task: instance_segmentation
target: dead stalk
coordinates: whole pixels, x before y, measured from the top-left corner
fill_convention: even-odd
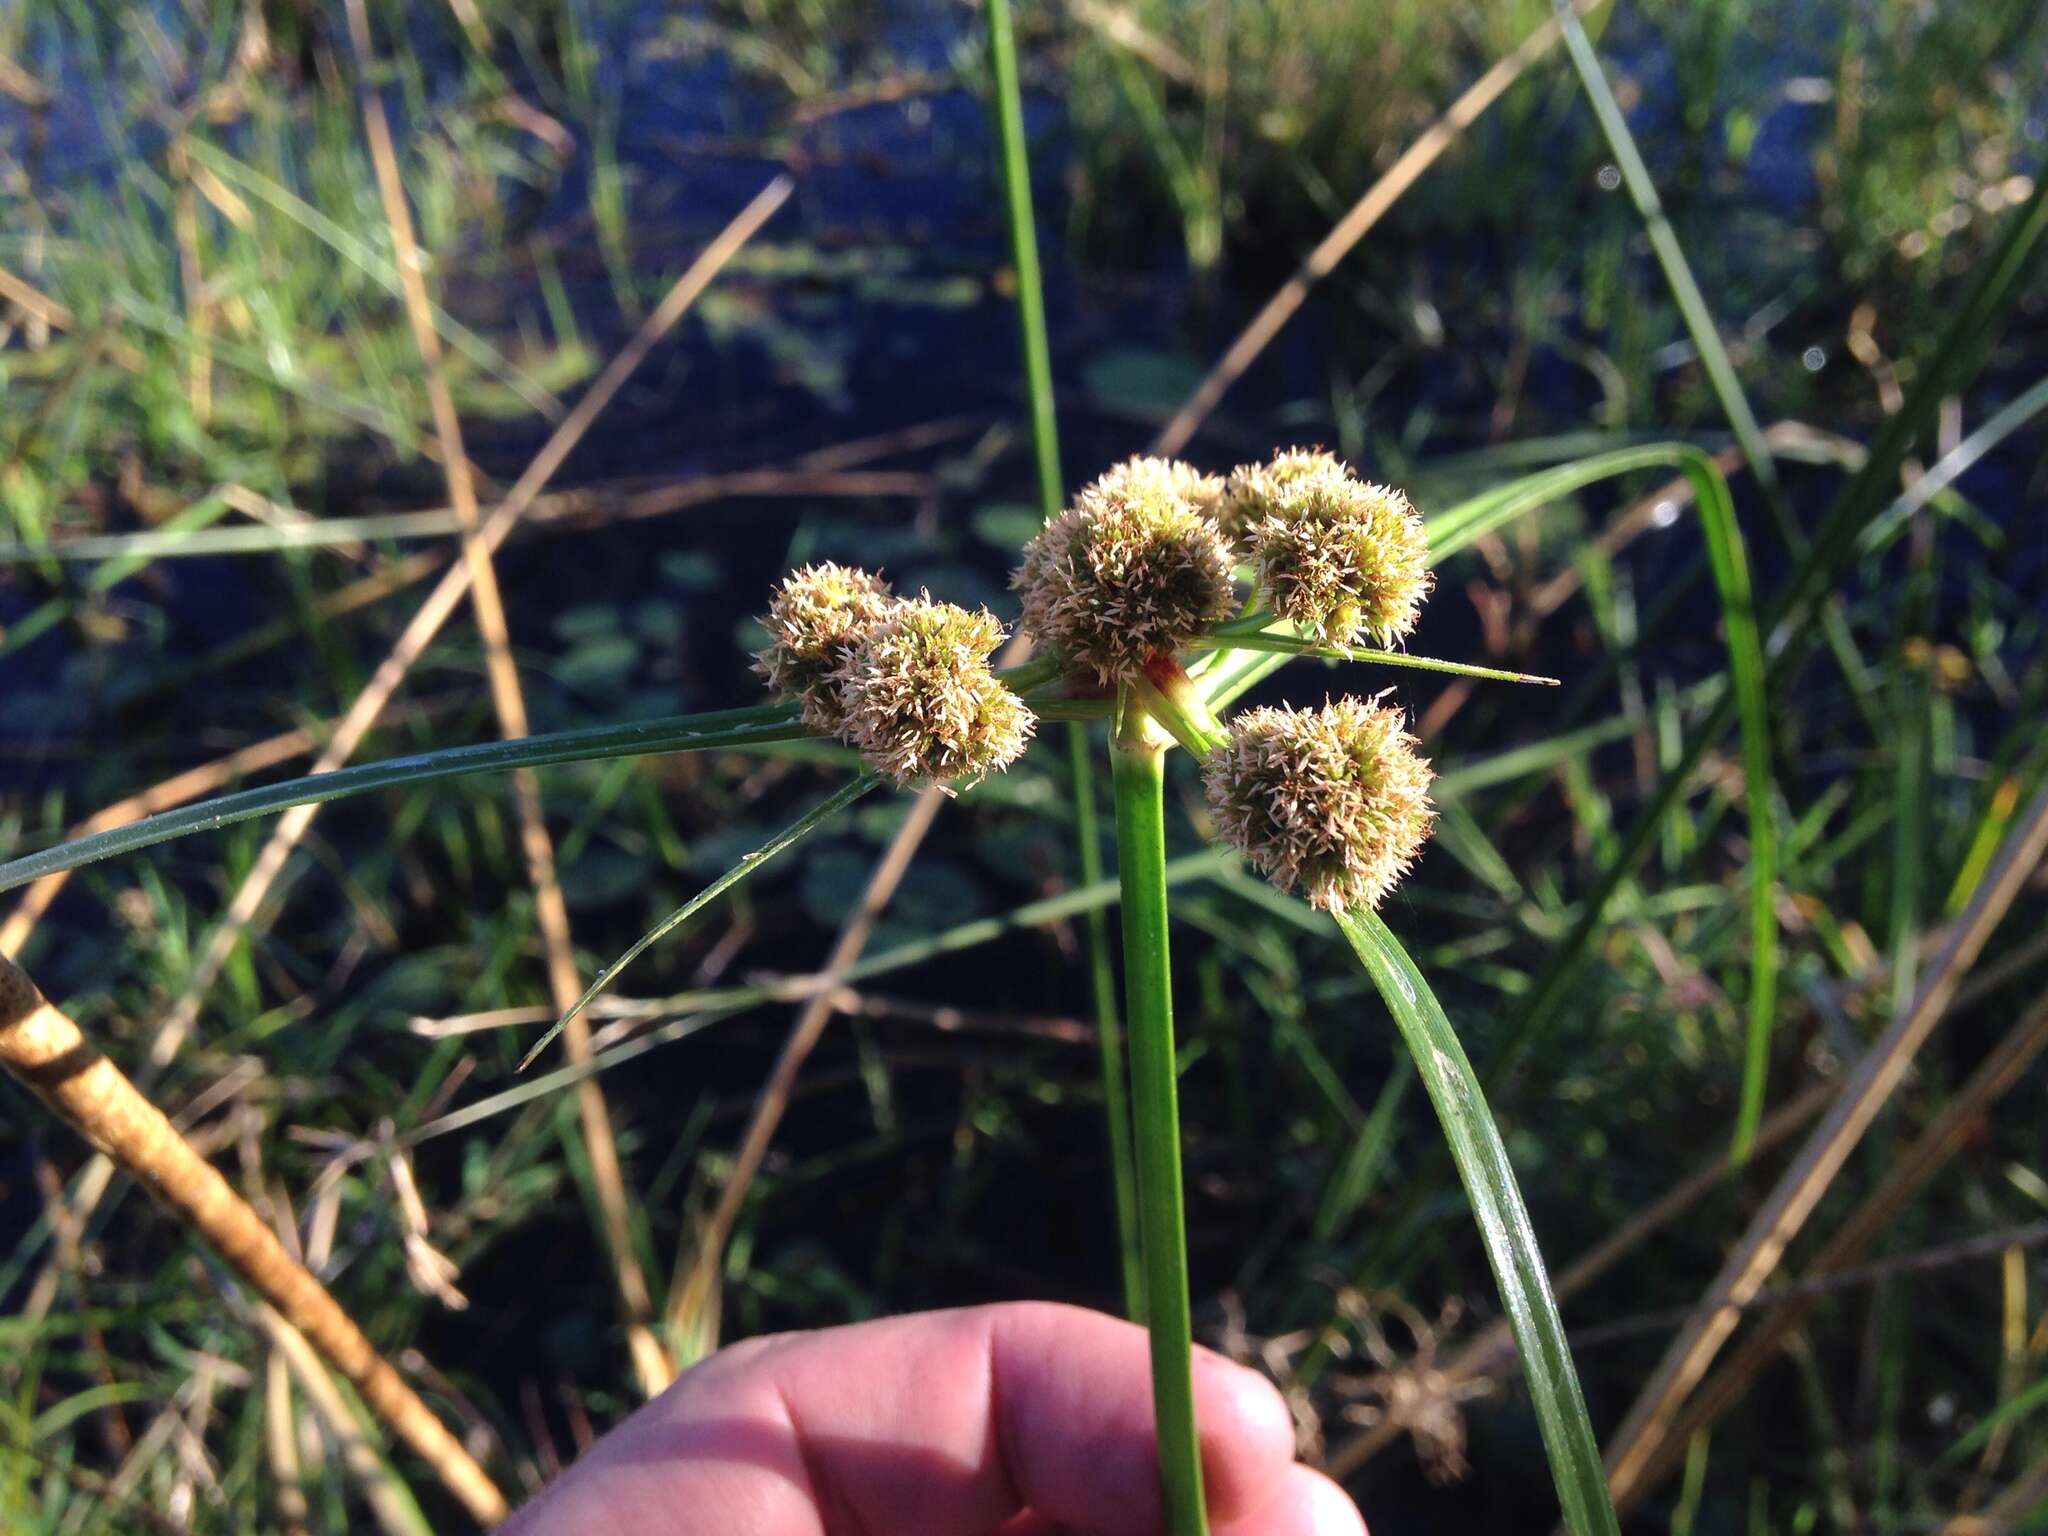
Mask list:
[[[489,548],[481,540],[477,495],[446,370],[389,125],[378,90],[366,84],[362,99],[365,130],[404,292],[408,317],[425,376],[452,508],[458,521],[476,621],[484,644],[488,682],[502,737],[512,740],[530,734],[530,721],[511,648],[509,625]],[[651,1397],[674,1379],[674,1367],[652,1328],[653,1302],[632,1241],[627,1188],[604,1092],[594,1074],[576,1085],[580,1125],[626,1324],[630,1355],[643,1394]],[[565,900],[560,886],[537,773],[527,768],[511,775],[522,849],[544,947],[550,995],[558,1012],[570,1009],[582,993]],[[347,0],[348,24],[360,68],[369,69],[372,48],[363,0]],[[592,1056],[588,1020],[578,1015],[564,1031],[564,1049],[572,1064],[585,1064]]]
[[[374,1347],[315,1277],[293,1259],[253,1209],[111,1062],[91,1046],[68,1016],[44,1000],[28,977],[12,961],[0,960],[0,1063],[117,1165],[139,1179],[215,1249],[226,1263],[288,1319],[357,1390],[384,1424],[426,1461],[471,1514],[488,1526],[508,1514],[506,1502],[480,1466]]]
[[[1831,1109],[1780,1179],[1703,1298],[1701,1316],[1681,1329],[1612,1439],[1607,1455],[1610,1487],[1618,1509],[1625,1510],[1640,1496],[1650,1457],[1741,1317],[1741,1306],[1754,1297],[1911,1064],[1916,1052],[1944,1015],[1963,977],[2048,847],[2048,788],[2015,821],[1989,872],[1914,995],[1856,1065]]]
[[[1415,140],[1306,257],[1299,268],[1245,328],[1161,434],[1153,451],[1165,455],[1177,455],[1226,393],[1301,306],[1311,289],[1331,271],[1444,152],[1538,59],[1554,47],[1562,34],[1559,21],[1550,17],[1478,79],[1439,118]],[[1597,8],[1605,0],[1575,0],[1574,9],[1582,16]]]
[[[1882,1180],[1812,1259],[1807,1269],[1807,1279],[1822,1279],[1857,1265],[1895,1221],[1899,1213],[1962,1146],[1975,1125],[2003,1093],[2012,1087],[2048,1042],[2048,996],[2029,1009],[1979,1065],[1923,1133],[1893,1163]],[[1716,1423],[1735,1406],[1805,1318],[1817,1297],[1808,1295],[1786,1301],[1769,1314],[1719,1371],[1700,1388],[1645,1457],[1637,1492],[1646,1492],[1682,1463],[1690,1437]]]

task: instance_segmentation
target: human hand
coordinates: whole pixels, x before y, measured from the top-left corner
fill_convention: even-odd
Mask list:
[[[1148,1536],[1163,1529],[1146,1333],[1132,1324],[1068,1306],[1022,1303],[925,1314],[743,1342],[707,1359],[600,1441],[505,1529],[508,1536],[1005,1536]],[[1277,1390],[1255,1373],[1198,1348],[1192,1376],[1208,1506],[1216,1536],[1366,1536],[1357,1511],[1334,1482],[1293,1462],[1293,1423]]]

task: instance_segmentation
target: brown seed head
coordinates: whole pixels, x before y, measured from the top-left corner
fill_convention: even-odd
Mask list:
[[[1072,507],[1047,524],[1031,541],[1012,584],[1022,595],[1023,626],[1105,683],[1138,668],[1153,654],[1173,654],[1235,609],[1234,564],[1229,548],[1205,509],[1213,503],[1219,483],[1182,464],[1155,458],[1135,458],[1113,468],[1081,492]]]
[[[843,722],[837,688],[828,678],[861,636],[887,616],[895,601],[887,584],[868,572],[827,562],[804,567],[788,576],[776,591],[762,623],[770,635],[770,643],[757,653],[755,666],[778,697],[799,703],[805,724],[820,734],[837,734]]]
[[[1382,648],[1411,634],[1431,585],[1426,532],[1408,497],[1394,488],[1359,481],[1346,472],[1341,478],[1306,477],[1277,497],[1275,508],[1250,528],[1249,541],[1260,585],[1273,610],[1318,639],[1343,647],[1367,639]]]
[[[1230,721],[1230,740],[1210,753],[1203,766],[1207,798],[1225,840],[1279,887],[1300,890],[1317,908],[1376,907],[1412,865],[1435,819],[1427,792],[1434,774],[1405,730],[1402,712],[1348,696],[1314,710],[1280,707],[1249,710]]]
[[[1286,516],[1292,500],[1315,487],[1334,488],[1355,480],[1347,466],[1334,455],[1318,448],[1282,450],[1266,463],[1241,465],[1230,474],[1213,514],[1228,537],[1242,542],[1268,516]]]
[[[841,733],[874,767],[901,786],[971,782],[1006,767],[1022,753],[1036,723],[1031,711],[993,675],[987,659],[1004,638],[1000,623],[987,611],[974,612],[924,596],[896,602],[888,617],[865,633],[832,672],[843,723]]]

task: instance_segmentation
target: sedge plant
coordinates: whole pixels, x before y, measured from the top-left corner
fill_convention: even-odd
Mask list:
[[[1106,471],[1030,541],[1014,578],[1026,625],[1047,650],[1016,691],[987,662],[1003,636],[995,619],[922,596],[899,598],[876,575],[823,564],[793,573],[773,597],[759,669],[807,725],[860,751],[871,775],[902,787],[957,786],[1005,769],[1026,750],[1039,709],[1109,709],[1143,1306],[1149,1330],[1162,1492],[1173,1536],[1207,1531],[1191,1376],[1192,1335],[1177,1101],[1164,796],[1167,754],[1179,747],[1199,758],[1213,833],[1270,880],[1332,915],[1388,1002],[1415,1056],[1465,1178],[1531,1376],[1569,1530],[1612,1531],[1598,1455],[1526,1212],[1470,1067],[1421,974],[1375,911],[1412,866],[1432,828],[1431,767],[1385,697],[1331,699],[1319,708],[1257,708],[1220,721],[1227,700],[1294,655],[1392,660],[1454,672],[1488,672],[1384,650],[1412,633],[1430,584],[1424,524],[1401,492],[1362,481],[1329,454],[1295,452],[1221,480],[1166,459],[1136,458]],[[1222,664],[1239,652],[1254,658],[1249,669]]]
[[[600,975],[573,1016],[654,940],[880,787],[955,793],[1014,765],[1049,719],[1096,726],[1110,732],[1142,1299],[1151,1341],[1162,1489],[1174,1536],[1206,1531],[1191,1383],[1192,1338],[1178,1123],[1164,783],[1169,754],[1182,749],[1198,760],[1206,801],[1205,831],[1281,889],[1294,891],[1337,924],[1387,1005],[1434,1103],[1467,1190],[1526,1369],[1569,1531],[1614,1531],[1599,1458],[1532,1228],[1474,1072],[1429,985],[1377,910],[1417,858],[1432,829],[1431,768],[1385,695],[1225,714],[1246,690],[1301,656],[1525,682],[1551,681],[1401,651],[1430,588],[1429,529],[1401,492],[1364,481],[1328,454],[1293,452],[1221,479],[1165,459],[1135,458],[1102,474],[1029,541],[1013,580],[1040,652],[1022,666],[996,667],[1004,627],[989,612],[895,592],[878,574],[822,563],[791,573],[770,596],[757,665],[775,702],[747,709],[449,749],[222,796],[0,864],[0,891],[77,865],[289,806],[463,774],[652,752],[767,749],[807,736],[833,738],[860,755],[866,771],[737,864]],[[1445,519],[1452,537],[1478,526],[1482,510]]]

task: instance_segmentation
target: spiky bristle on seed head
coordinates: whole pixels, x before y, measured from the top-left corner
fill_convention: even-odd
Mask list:
[[[1266,463],[1239,465],[1229,476],[1211,514],[1225,533],[1233,541],[1243,541],[1267,516],[1286,515],[1290,503],[1315,487],[1335,487],[1354,479],[1348,467],[1334,455],[1319,448],[1298,448],[1279,451]]]
[[[849,650],[867,631],[887,617],[895,601],[887,584],[865,570],[824,562],[795,570],[777,587],[762,623],[770,636],[769,644],[756,654],[755,666],[778,697],[799,703],[806,726],[822,734],[836,734],[842,723],[837,687],[829,678]]]
[[[1367,640],[1383,648],[1411,634],[1431,585],[1426,531],[1408,498],[1395,488],[1360,481],[1346,471],[1339,477],[1303,476],[1273,500],[1273,509],[1250,527],[1247,537],[1261,590],[1272,609],[1318,640],[1343,647]]]
[[[1229,740],[1212,751],[1202,764],[1206,795],[1222,837],[1282,889],[1298,889],[1317,908],[1377,907],[1412,865],[1434,822],[1428,791],[1433,776],[1399,710],[1347,696],[1317,709],[1270,707],[1247,711],[1229,722]]]
[[[843,738],[863,753],[870,765],[902,787],[974,781],[1007,767],[1022,753],[1036,724],[1032,711],[993,675],[988,658],[1004,638],[1000,623],[985,610],[974,612],[924,596],[896,601],[889,614],[852,645],[830,675],[836,689]]]
[[[1221,484],[1184,464],[1156,458],[1135,458],[1111,469],[1077,495],[1074,505],[1047,524],[1030,542],[1012,584],[1021,594],[1024,626],[1069,660],[1106,683],[1136,670],[1153,654],[1172,655],[1235,610],[1234,560],[1209,511]]]

